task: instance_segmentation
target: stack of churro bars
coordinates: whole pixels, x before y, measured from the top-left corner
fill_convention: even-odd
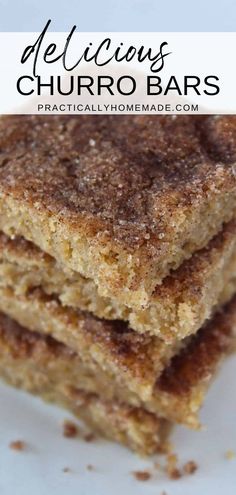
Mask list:
[[[236,176],[236,116],[9,116],[1,119],[0,128],[0,311],[0,376],[11,384],[65,406],[97,432],[122,443],[141,453],[151,454],[159,449],[171,424],[180,423],[196,429],[200,423],[198,414],[210,382],[223,358],[232,348],[236,323]]]

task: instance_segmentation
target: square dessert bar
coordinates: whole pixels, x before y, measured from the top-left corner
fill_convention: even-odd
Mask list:
[[[158,415],[148,410],[145,404],[131,405],[129,401],[121,400],[115,394],[115,387],[113,397],[108,398],[100,391],[106,389],[106,384],[98,374],[86,371],[86,366],[75,352],[67,346],[58,342],[52,337],[27,330],[3,314],[0,314],[0,376],[10,384],[40,396],[46,400],[56,402],[72,411],[75,415],[82,419],[95,431],[111,439],[118,441],[143,454],[152,454],[162,447],[170,428],[170,424],[164,419],[160,419]],[[209,380],[224,355],[229,352],[233,345],[236,325],[236,299],[224,308],[210,324],[194,337],[187,348],[173,359],[171,364],[166,369],[157,383],[157,393],[162,395],[170,410],[177,410],[177,417],[186,416],[186,410],[191,411],[192,415],[198,410],[205,395]]]
[[[90,393],[98,393],[103,399],[141,408],[160,417],[195,428],[199,427],[198,413],[204,399],[209,383],[219,363],[232,345],[236,319],[236,302],[235,298],[216,314],[193,336],[179,342],[172,346],[165,344],[156,337],[138,334],[127,327],[124,322],[99,320],[88,314],[61,307],[56,298],[45,296],[38,290],[24,296],[17,297],[12,289],[0,288],[0,310],[15,320],[29,331],[52,337],[56,341],[60,342],[76,354],[80,369],[72,364],[74,381],[80,383],[79,387]],[[42,359],[44,353],[42,347]]]
[[[100,296],[113,298],[131,308],[149,306],[152,293],[167,275],[197,250],[201,249],[221,230],[223,223],[231,220],[236,214],[236,116],[230,116],[74,116],[8,116],[0,120],[0,229],[10,236],[20,235],[33,242],[56,259],[63,266],[69,268],[92,280]]]
[[[27,294],[40,287],[45,294],[56,295],[63,306],[87,311],[101,318],[126,320],[132,329],[139,332],[157,336],[169,344],[196,332],[211,315],[217,307],[229,300],[236,291],[236,221],[234,219],[223,227],[222,231],[211,240],[206,247],[194,253],[190,259],[183,262],[181,266],[164,279],[161,285],[157,286],[150,300],[149,306],[144,308],[130,308],[114,299],[100,296],[94,282],[90,279],[86,279],[77,272],[61,265],[52,257],[42,251],[32,243],[21,237],[11,238],[0,232],[0,286],[12,287],[16,293],[16,297]]]
[[[69,410],[80,419],[84,420],[92,431],[107,438],[121,443],[143,455],[152,454],[162,448],[170,428],[168,422],[148,412],[143,408],[138,408],[114,401],[104,399],[96,393],[92,393],[84,389],[84,383],[85,375],[83,369],[75,354],[70,349],[50,338],[29,331],[4,315],[0,313],[0,376],[9,384],[40,396],[47,401],[55,403]]]

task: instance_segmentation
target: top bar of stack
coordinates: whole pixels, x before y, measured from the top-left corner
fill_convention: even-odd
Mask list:
[[[0,125],[0,229],[9,236],[23,236],[56,259],[63,268],[76,272],[93,282],[99,296],[109,299],[115,305],[124,305],[135,310],[151,307],[156,288],[162,281],[195,253],[207,246],[210,240],[222,230],[224,224],[235,218],[236,208],[236,119],[232,116],[161,116],[157,117],[141,116],[83,116],[79,117],[11,116],[2,119]],[[181,328],[180,324],[175,338],[182,338]],[[165,339],[165,332],[158,328],[158,335]]]

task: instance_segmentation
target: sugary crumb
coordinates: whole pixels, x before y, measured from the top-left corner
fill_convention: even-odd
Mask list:
[[[173,480],[176,480],[181,478],[182,477],[182,473],[181,473],[180,469],[176,468],[172,468],[166,472],[168,472],[168,474],[169,478]]]
[[[95,469],[93,465],[92,464],[88,464],[86,468],[88,471],[93,471]]]
[[[83,436],[83,439],[87,442],[92,442],[94,441],[96,437],[95,437],[94,433],[91,432],[86,434]]]
[[[190,475],[194,474],[198,467],[197,463],[195,461],[191,460],[187,462],[182,466],[179,466],[179,462],[178,457],[175,453],[171,452],[169,452],[166,457],[166,463],[163,468],[158,462],[154,463],[154,468],[163,470],[164,468],[164,471],[171,480],[175,480],[179,479],[183,476],[186,475]]]
[[[197,462],[190,460],[184,464],[180,465],[178,457],[172,450],[173,445],[169,444],[170,445],[166,445],[164,451],[157,452],[165,455],[165,459],[164,464],[158,460],[153,463],[153,467],[154,471],[159,471],[163,474],[164,473],[169,479],[173,480],[177,480],[186,475],[191,475],[195,473],[198,468]]]
[[[195,472],[198,468],[197,464],[193,461],[192,460],[188,461],[185,465],[184,463],[183,470],[185,474],[191,474],[195,473]]]
[[[231,460],[235,458],[236,457],[236,453],[232,450],[230,449],[226,451],[225,456],[228,460]]]
[[[151,477],[151,473],[148,471],[134,471],[133,474],[138,481],[146,481],[150,479]]]
[[[182,475],[180,470],[177,466],[178,460],[178,458],[176,454],[172,453],[167,455],[166,473],[167,473],[169,478],[174,480],[179,479]]]
[[[24,450],[26,446],[25,442],[24,442],[21,440],[18,440],[10,442],[9,447],[13,450],[19,451],[23,451]]]
[[[76,424],[71,421],[67,420],[65,420],[63,424],[63,436],[69,438],[74,438],[77,436],[78,432],[78,428]]]
[[[72,471],[71,470],[69,467],[64,467],[63,470],[64,473],[68,473]]]

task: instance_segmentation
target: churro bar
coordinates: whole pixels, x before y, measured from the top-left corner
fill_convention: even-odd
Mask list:
[[[47,401],[56,403],[68,409],[87,424],[94,431],[106,438],[117,441],[142,454],[152,454],[162,447],[169,429],[168,423],[141,408],[137,408],[103,399],[96,393],[92,393],[84,390],[84,374],[76,356],[69,348],[57,342],[53,339],[28,331],[4,315],[0,313],[0,376],[9,384],[40,396]]]
[[[8,116],[0,119],[0,312],[0,376],[13,385],[24,389],[65,406],[103,435],[125,444],[137,451],[150,454],[160,447],[171,423],[181,423],[193,428],[200,426],[199,412],[210,382],[223,358],[233,348],[236,326],[236,166],[236,116],[80,116]]]
[[[41,287],[46,294],[56,295],[63,305],[81,309],[92,313],[101,318],[127,320],[132,329],[142,333],[146,332],[159,337],[169,343],[196,332],[211,315],[215,308],[223,304],[232,297],[236,289],[236,222],[232,221],[225,225],[222,231],[210,241],[206,247],[192,255],[191,259],[185,261],[179,268],[164,279],[161,285],[157,287],[147,308],[130,308],[112,299],[99,296],[96,286],[92,280],[84,278],[77,272],[67,269],[50,256],[42,251],[33,244],[21,237],[11,238],[0,232],[0,285],[4,286],[13,287],[17,297],[28,293],[37,287]]]
[[[76,379],[81,375],[81,382],[88,392],[98,392],[106,400],[129,404],[131,406],[140,407],[160,417],[195,428],[199,426],[198,413],[204,399],[210,380],[222,358],[227,352],[232,343],[236,322],[236,297],[193,336],[182,341],[182,348],[174,350],[168,346],[160,348],[158,357],[158,346],[161,341],[155,337],[154,340],[144,341],[145,337],[134,332],[126,327],[124,323],[116,322],[117,327],[105,320],[97,320],[88,314],[76,313],[61,306],[58,301],[38,291],[25,296],[16,297],[11,289],[0,288],[0,309],[28,329],[44,335],[50,335],[55,340],[62,342],[74,352],[83,365],[83,372],[73,368]]]
[[[177,268],[196,251],[206,246],[212,237],[220,231],[224,223],[235,217],[236,207],[236,116],[163,116],[156,117],[142,116],[9,116],[1,119],[0,128],[0,227],[8,236],[19,235],[33,242],[64,266],[94,281],[100,296],[110,297],[131,308],[149,305],[153,291],[172,270]]]

